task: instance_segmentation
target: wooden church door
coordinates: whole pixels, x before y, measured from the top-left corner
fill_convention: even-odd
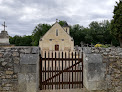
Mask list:
[[[59,51],[59,45],[55,45],[55,51]]]

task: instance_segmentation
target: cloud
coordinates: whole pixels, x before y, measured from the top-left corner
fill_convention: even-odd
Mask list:
[[[18,35],[30,35],[34,29],[34,28],[37,24],[42,23],[53,24],[57,18],[60,20],[64,20],[68,22],[70,25],[79,24],[85,26],[85,27],[89,25],[90,22],[95,21],[110,20],[112,19],[114,6],[115,4],[116,6],[115,1],[120,1],[118,0],[0,0],[0,24],[1,24],[5,21],[6,21],[8,28],[7,26],[7,30],[11,36]],[[0,26],[0,30],[4,29],[2,28],[4,27]]]

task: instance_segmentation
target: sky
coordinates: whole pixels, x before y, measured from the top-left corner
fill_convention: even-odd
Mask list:
[[[96,21],[101,22],[104,20],[110,20],[112,19],[114,6],[116,5],[115,1],[119,2],[119,0],[0,0],[0,31],[4,30],[2,25],[5,20],[7,26],[6,30],[7,30],[9,35],[11,36],[20,35],[20,36],[27,35],[31,35],[35,27],[36,26],[40,23],[53,24],[55,23],[56,19],[61,20],[68,21],[66,22],[70,25],[80,24],[81,26],[88,27],[88,26],[92,21]]]

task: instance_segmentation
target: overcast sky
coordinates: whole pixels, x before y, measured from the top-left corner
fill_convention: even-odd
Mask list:
[[[44,23],[51,24],[55,23],[56,19],[60,20],[64,20],[68,22],[69,25],[79,24],[86,27],[87,26],[88,26],[90,22],[95,21],[110,20],[112,19],[114,6],[116,5],[115,1],[119,2],[118,1],[120,0],[0,0],[0,31],[4,30],[3,29],[2,25],[5,20],[7,25],[6,31],[7,30],[10,36],[19,35],[31,35],[32,32],[35,26],[40,23]]]

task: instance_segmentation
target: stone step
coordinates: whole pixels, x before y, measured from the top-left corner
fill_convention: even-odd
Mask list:
[[[39,92],[89,92],[84,89],[86,88],[81,88],[83,89],[60,89],[54,90],[56,89],[52,90],[42,90]]]

